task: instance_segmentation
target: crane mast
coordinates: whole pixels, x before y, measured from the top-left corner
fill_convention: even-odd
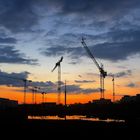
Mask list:
[[[95,64],[99,70],[100,74],[100,91],[101,97],[99,98],[104,98],[104,78],[107,76],[107,72],[105,71],[104,70],[102,63],[101,66],[100,66],[95,58],[88,47],[87,46],[83,37],[81,42],[82,44],[89,56]]]

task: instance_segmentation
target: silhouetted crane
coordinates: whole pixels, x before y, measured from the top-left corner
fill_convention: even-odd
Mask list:
[[[44,103],[44,95],[47,93],[45,92],[41,92],[42,96],[42,103]]]
[[[104,79],[107,75],[107,72],[105,71],[104,70],[102,63],[101,66],[100,66],[91,52],[87,46],[84,40],[84,39],[83,37],[81,42],[88,54],[95,64],[99,70],[100,74],[100,88],[101,98],[104,98]]]
[[[115,102],[115,79],[113,74],[112,78],[113,86],[113,102]]]
[[[36,105],[37,93],[39,89],[40,91],[40,87],[35,86],[34,89],[34,96],[35,94],[34,98],[34,102]]]
[[[60,104],[60,100],[61,90],[61,63],[63,59],[63,55],[60,60],[56,63],[54,68],[52,69],[52,73],[58,66],[58,104]]]
[[[19,80],[23,80],[24,84],[24,104],[26,104],[26,96],[27,86],[27,82],[33,82],[30,80],[25,79],[21,79]]]

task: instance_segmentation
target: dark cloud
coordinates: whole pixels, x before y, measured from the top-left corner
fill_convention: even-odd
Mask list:
[[[101,90],[99,88],[93,89],[89,89],[91,88],[87,89],[83,89],[82,92],[86,94],[95,93],[99,92]]]
[[[130,76],[132,75],[132,71],[131,70],[127,70],[127,71],[120,72],[115,74],[115,77],[117,77],[120,78],[118,77]]]
[[[82,78],[81,74],[80,76],[79,74],[78,77]]]
[[[95,80],[75,80],[76,83],[88,83],[97,82]]]
[[[24,81],[23,80],[28,78],[28,77],[30,73],[26,71],[25,72],[15,73],[16,72],[9,73],[0,71],[0,78],[1,76],[0,81],[0,85],[4,85],[16,87],[23,87],[24,85]]]
[[[29,32],[33,30],[33,26],[42,22],[38,21],[42,18],[48,18],[48,23],[46,19],[46,24],[50,24],[49,27],[54,25],[55,28],[51,29],[48,29],[48,33],[44,37],[52,36],[56,37],[54,42],[54,38],[48,39],[48,49],[41,51],[47,56],[53,56],[65,54],[69,54],[70,58],[74,60],[78,59],[82,56],[88,56],[84,50],[81,46],[79,37],[83,34],[76,33],[78,32],[83,33],[81,32],[87,31],[83,35],[87,37],[87,44],[95,57],[112,61],[123,60],[127,59],[130,56],[140,53],[139,41],[140,35],[139,24],[140,18],[137,10],[140,10],[140,0],[114,0],[116,1],[108,0],[104,1],[94,0],[60,0],[62,1],[54,0],[11,0],[13,1],[5,0],[0,0],[0,27],[3,27],[15,33],[20,32]],[[0,38],[0,43],[16,43],[16,40],[13,38]],[[101,30],[101,27],[104,27],[103,32],[93,36],[95,30],[97,34],[97,28]],[[76,64],[78,61],[73,61],[69,64]],[[35,27],[34,30],[39,31],[38,27],[42,26]],[[59,24],[62,28],[62,31],[59,27]],[[74,30],[76,26],[78,30]],[[95,43],[91,45],[91,41]],[[50,14],[52,16],[47,16]],[[73,34],[73,30],[75,31]]]
[[[89,72],[87,73],[86,74],[86,75],[93,76],[97,75],[97,74]]]
[[[140,40],[139,42],[140,34],[140,30],[134,30],[128,29],[130,30],[116,30],[102,34],[101,34],[97,36],[92,36],[88,39],[86,41],[87,45],[95,57],[103,59],[106,59],[112,61],[124,60],[128,58],[133,55],[140,54],[140,46],[139,48]],[[88,45],[91,40],[100,40],[98,39],[102,40],[100,39],[104,40],[104,43],[98,43],[95,45]]]
[[[46,55],[47,56],[58,56],[66,54],[68,54],[72,56],[76,57],[79,51],[81,50],[80,54],[80,56],[82,52],[82,48],[81,47],[75,48],[73,47],[69,48],[62,46],[58,46],[56,47],[51,47],[44,50],[42,50],[42,54]]]
[[[34,82],[34,81],[30,84],[33,86],[35,86],[40,87],[40,91],[39,89],[40,93],[41,91],[45,91],[47,93],[56,93],[56,94],[58,93],[57,88],[57,84],[56,82],[54,83],[50,81],[44,82]],[[83,93],[84,94],[88,94],[92,93],[99,92],[99,89],[95,89],[89,88],[85,89],[80,87],[79,85],[74,85],[75,84],[71,85],[68,85],[66,86],[67,90],[67,94],[79,94]],[[62,85],[61,88],[61,92],[64,92],[65,90],[65,85]]]
[[[112,77],[114,74],[114,77],[120,78],[121,77],[131,76],[132,75],[132,71],[130,70],[125,70],[127,71],[123,71],[113,74],[114,73],[109,73],[108,76]]]
[[[0,3],[0,10],[1,8],[0,17],[0,25],[13,32],[21,32],[30,31],[33,25],[35,25],[38,21],[38,19],[33,7],[36,0],[11,0],[13,1],[5,0],[1,0]]]
[[[101,91],[97,88],[97,89],[88,88],[86,89],[82,88],[78,85],[67,85],[66,89],[67,87],[67,93],[70,94],[82,94],[80,93],[86,94],[88,94],[91,93],[89,94],[94,93]],[[63,85],[62,89],[63,91],[65,87]]]
[[[14,46],[2,45],[0,45],[0,63],[8,63],[15,64],[13,63],[18,64],[26,64],[35,65],[37,64],[37,60],[35,59],[26,58],[24,55],[25,54],[20,53],[18,49],[17,51]]]
[[[73,61],[71,62],[68,63],[74,65],[75,65],[79,62]]]
[[[133,88],[137,86],[136,84],[131,82],[132,83],[127,84],[126,87],[128,87]]]
[[[140,3],[139,0],[132,0],[134,1],[128,0],[114,0],[116,1],[108,0],[104,1],[94,0],[76,0],[60,0],[62,1],[54,0],[46,0],[47,4],[49,4],[49,6],[52,6],[59,7],[59,12],[61,12],[63,14],[69,14],[73,13],[83,15],[83,14],[85,15],[90,13],[90,15],[113,15],[119,15],[120,13],[124,14],[125,13],[132,9],[137,8],[139,8]]]
[[[140,54],[140,46],[139,48],[140,40],[139,42],[140,35],[140,31],[136,31],[131,30],[127,31],[120,31],[110,32],[106,34],[106,38],[111,39],[108,42],[97,44],[93,46],[89,46],[90,49],[97,58],[105,59],[113,61],[122,60],[124,60],[128,58],[133,55]]]
[[[15,87],[24,87],[24,79],[28,79],[30,73],[26,71],[24,72],[16,73],[12,72],[14,73],[9,73],[0,71],[0,77],[1,77],[0,81],[0,85],[3,85]],[[55,82],[48,81],[44,82],[40,81],[30,81],[29,83],[29,79],[27,84],[28,86],[28,91],[32,92],[30,91],[35,87],[37,87],[38,91],[38,93],[42,92],[51,93],[58,93],[57,88],[57,82],[53,83]],[[67,85],[67,93],[70,94],[82,94],[80,93],[87,94],[92,93],[99,92],[99,89],[85,88],[87,89],[83,88],[82,88],[78,85]],[[62,87],[62,92],[64,92],[65,88],[65,86],[63,82],[62,81],[61,89]]]
[[[131,30],[116,30],[98,35],[89,35],[84,34],[85,37],[87,38],[86,43],[93,55],[97,58],[104,59],[112,61],[126,60],[127,59],[131,56],[138,54],[140,54],[140,46],[139,48],[140,40],[139,42],[140,34],[140,30],[133,30],[129,29]],[[79,57],[79,59],[83,56],[88,56],[88,55],[80,43],[81,39],[80,41],[80,36],[83,36],[79,34],[77,34],[77,38],[79,38],[79,39],[75,40],[76,39],[72,39],[76,42],[77,40],[77,45],[75,47],[72,47],[65,44],[70,44],[65,40],[62,44],[62,40],[61,42],[56,42],[59,44],[49,44],[53,46],[46,49],[42,50],[42,53],[47,56],[54,56],[68,54],[73,61],[69,63],[71,64],[75,64],[78,62],[76,61]],[[72,34],[66,34],[64,35],[66,39],[66,36],[68,35],[70,41],[72,38],[70,37],[74,35]],[[95,43],[97,40],[97,43],[92,45],[91,46],[91,41],[92,43],[94,39]],[[101,43],[101,40],[104,40],[104,43]],[[80,47],[76,47],[78,44],[79,46]],[[60,37],[62,39],[63,41],[63,36],[62,38]],[[100,43],[98,42],[100,39]]]
[[[7,38],[0,38],[0,44],[4,44],[2,43],[7,44],[16,44],[17,42],[18,41],[14,38],[9,37]]]
[[[63,15],[69,15],[73,14],[76,15],[75,19],[79,18],[80,19],[84,19],[82,20],[83,22],[87,18],[91,20],[92,18],[96,22],[97,20],[102,23],[102,22],[106,21],[110,22],[109,18],[110,19],[114,19],[117,17],[121,18],[126,14],[130,13],[133,9],[137,9],[140,5],[140,1],[138,0],[113,0],[115,1],[109,0],[104,1],[94,0],[75,0],[60,0],[62,1],[54,0],[11,0],[13,1],[7,0],[1,0],[0,3],[0,10],[1,8],[0,15],[0,25],[8,29],[13,32],[17,32],[30,31],[32,27],[38,23],[40,16],[44,15],[44,13],[57,15],[57,16],[61,17]]]
[[[28,89],[30,92],[33,87],[38,87],[39,91],[45,91],[46,93],[50,93],[55,92],[55,93],[57,92],[56,88],[57,90],[56,86],[57,88],[57,84],[50,81],[43,82],[41,81],[32,81],[28,79],[28,78],[30,74],[30,73],[26,71],[17,73],[14,72],[10,73],[0,71],[0,85],[3,85],[15,87],[24,87],[24,81],[26,78],[27,82],[27,86],[29,87]]]

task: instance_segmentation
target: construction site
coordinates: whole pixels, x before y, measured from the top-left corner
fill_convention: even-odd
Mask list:
[[[0,127],[1,133],[0,138],[7,139],[49,139],[53,138],[58,139],[88,139],[127,140],[135,140],[139,139],[140,120],[140,67],[139,63],[140,57],[140,20],[139,16],[140,8],[140,0],[75,0],[0,0],[0,92]]]

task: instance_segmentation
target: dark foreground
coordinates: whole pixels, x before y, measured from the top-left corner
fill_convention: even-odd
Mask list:
[[[102,139],[115,140],[113,139],[122,140],[120,139],[127,140],[135,140],[140,139],[140,123],[136,121],[131,121],[124,123],[117,123],[113,122],[109,123],[105,122],[98,122],[70,120],[21,120],[23,121],[16,120],[12,121],[8,120],[7,121],[3,120],[3,122],[1,119],[0,124],[1,137],[13,139],[19,139],[17,140],[26,139],[51,139],[55,138],[56,139],[66,139],[64,140],[71,139],[80,139],[82,138],[86,140],[91,139]]]

